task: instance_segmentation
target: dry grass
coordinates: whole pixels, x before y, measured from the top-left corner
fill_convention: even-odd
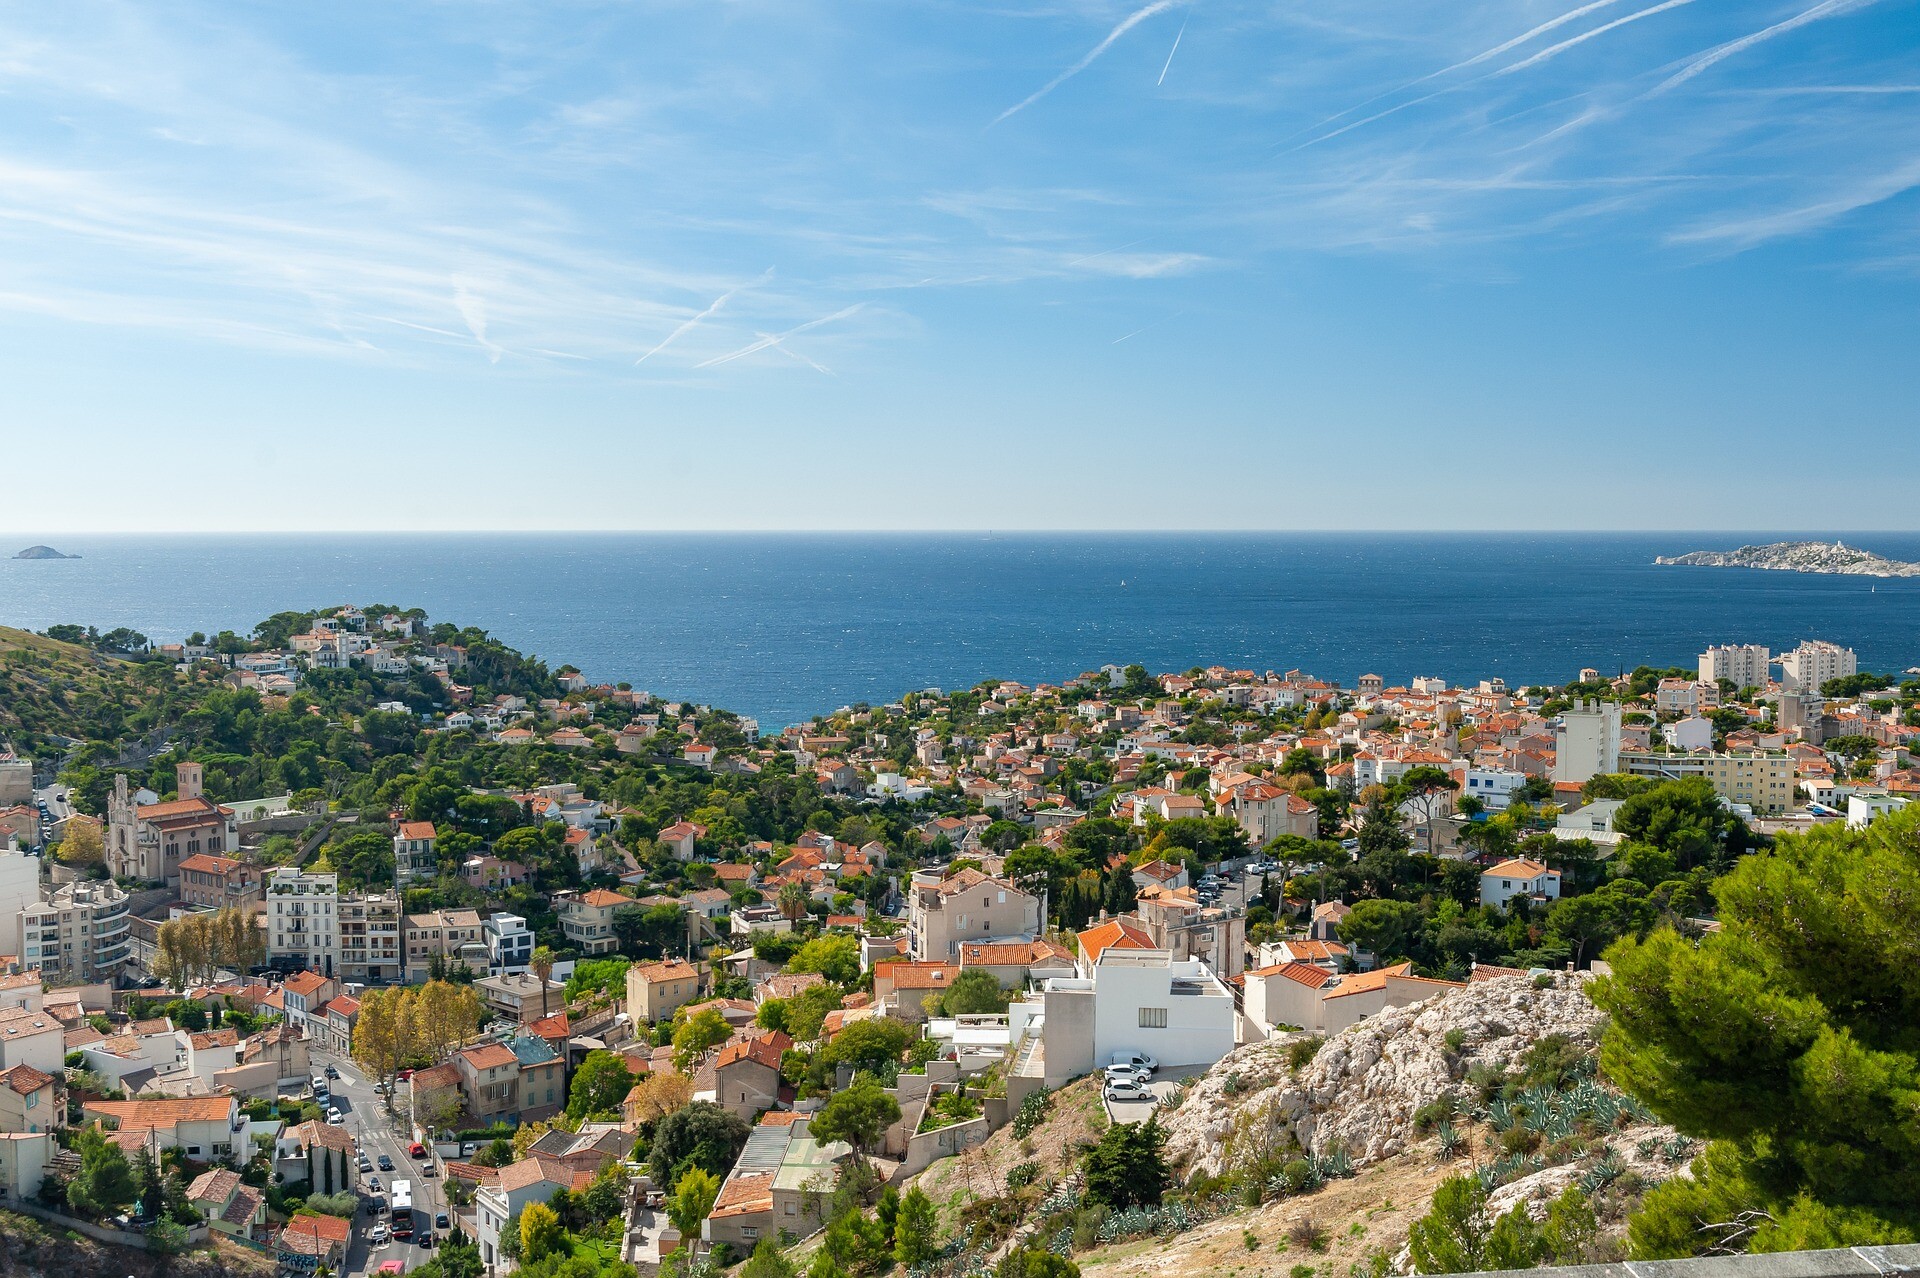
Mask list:
[[[942,1230],[951,1232],[961,1212],[972,1202],[1007,1194],[1007,1173],[1026,1162],[1039,1164],[1038,1185],[1061,1178],[1077,1164],[1083,1146],[1095,1143],[1108,1125],[1097,1076],[1074,1082],[1053,1094],[1052,1108],[1046,1120],[1023,1140],[1015,1136],[1010,1125],[993,1134],[984,1144],[962,1155],[937,1162],[913,1180],[935,1203],[940,1212]]]
[[[1456,1165],[1437,1163],[1425,1148],[1368,1167],[1353,1178],[1331,1182],[1320,1190],[1257,1208],[1235,1212],[1170,1240],[1125,1243],[1075,1256],[1085,1278],[1246,1278],[1289,1273],[1296,1264],[1310,1266],[1317,1278],[1345,1278],[1352,1265],[1381,1247],[1391,1255],[1403,1247],[1411,1223],[1425,1213],[1437,1182],[1459,1169]],[[1325,1232],[1325,1251],[1302,1250],[1288,1236],[1309,1219]],[[1249,1252],[1244,1237],[1251,1230],[1258,1247]]]

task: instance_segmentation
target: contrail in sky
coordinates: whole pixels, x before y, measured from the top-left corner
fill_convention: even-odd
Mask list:
[[[780,344],[787,338],[804,331],[850,316],[863,308],[865,303],[857,303],[832,314],[809,321],[778,334],[761,336],[754,342],[733,352],[711,358],[696,365],[697,369],[723,364]]]
[[[1182,25],[1177,34],[1161,73],[1156,83],[1156,88],[1164,84],[1164,80],[1177,50],[1187,24],[1187,19],[1183,18]]]
[[[1511,74],[1556,56],[1560,53],[1616,28],[1693,2],[1693,0],[1666,0],[1661,3],[1609,22],[1542,50],[1522,60],[1501,68],[1493,74],[1500,75]]]
[[[1458,70],[1478,65],[1548,32],[1601,8],[1621,2],[1619,0],[1591,0],[1591,2],[1547,21],[1519,35],[1469,58],[1413,80],[1354,105],[1322,120],[1311,128],[1320,128],[1395,94]]]
[[[1156,0],[1125,18],[1098,44],[1082,58],[1025,99],[1004,111],[993,120],[988,127],[994,126],[1036,102],[1088,67],[1125,33],[1146,19],[1174,7],[1184,0]]]
[[[700,323],[718,312],[726,302],[749,285],[740,285],[722,294],[703,310],[674,328],[665,338],[635,361],[636,365],[642,364]],[[763,283],[772,277],[774,271],[770,268],[754,283]]]
[[[1823,18],[1862,7],[1873,0],[1826,0],[1790,18],[1754,33],[1722,44],[1691,60],[1678,72],[1654,88],[1648,96],[1660,94],[1694,77],[1722,60],[1770,38]]]

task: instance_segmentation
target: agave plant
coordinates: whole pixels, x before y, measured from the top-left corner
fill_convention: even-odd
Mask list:
[[[1610,1147],[1593,1166],[1580,1179],[1579,1186],[1583,1192],[1590,1196],[1604,1188],[1620,1175],[1624,1171],[1621,1161]]]
[[[1687,1158],[1692,1152],[1693,1142],[1685,1137],[1677,1134],[1662,1147],[1662,1153],[1669,1163],[1676,1165]]]
[[[1336,1146],[1327,1155],[1316,1161],[1316,1168],[1321,1174],[1321,1179],[1338,1179],[1350,1177],[1356,1172],[1353,1163],[1344,1147]]]
[[[1452,1159],[1457,1155],[1465,1144],[1465,1138],[1448,1122],[1444,1120],[1437,1127],[1438,1151],[1443,1159]]]
[[[1513,1106],[1503,1098],[1496,1098],[1487,1105],[1486,1119],[1495,1131],[1504,1133],[1512,1127],[1517,1118]]]

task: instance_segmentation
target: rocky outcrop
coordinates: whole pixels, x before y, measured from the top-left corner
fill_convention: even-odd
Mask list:
[[[1454,1088],[1476,1063],[1505,1070],[1537,1040],[1558,1033],[1594,1050],[1603,1018],[1584,993],[1585,975],[1562,975],[1540,989],[1528,977],[1512,976],[1479,983],[1416,1004],[1386,1010],[1329,1038],[1308,1063],[1296,1070],[1289,1065],[1289,1048],[1302,1034],[1243,1047],[1221,1060],[1188,1089],[1179,1106],[1164,1117],[1170,1159],[1186,1170],[1217,1174],[1245,1153],[1291,1139],[1313,1154],[1326,1155],[1339,1148],[1358,1166],[1399,1154],[1416,1141],[1415,1111]]]
[[[1698,551],[1676,556],[1660,556],[1654,561],[1656,565],[1731,567],[1824,574],[1902,577],[1920,576],[1920,564],[1891,560],[1867,551],[1847,547],[1837,539],[1833,544],[1811,541],[1786,542],[1755,546],[1744,546],[1729,552]]]
[[[24,560],[55,560],[79,558],[81,556],[65,554],[51,547],[44,545],[36,545],[24,549],[14,555],[13,559]]]

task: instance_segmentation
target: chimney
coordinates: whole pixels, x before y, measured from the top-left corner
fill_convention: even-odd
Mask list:
[[[177,798],[183,800],[203,797],[203,772],[202,765],[192,762],[183,762],[176,766],[177,790]]]

